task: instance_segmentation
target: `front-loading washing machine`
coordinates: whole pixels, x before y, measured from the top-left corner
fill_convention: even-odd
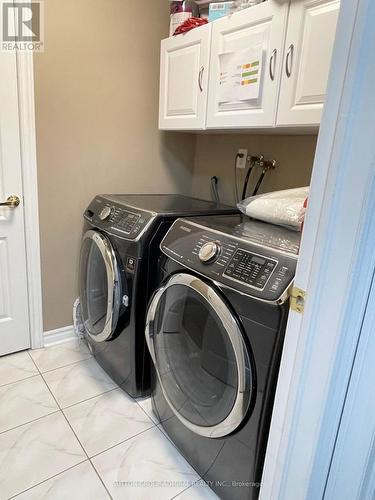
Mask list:
[[[147,303],[155,287],[157,262],[160,242],[171,225],[178,217],[225,213],[236,213],[235,208],[181,195],[98,195],[90,204],[84,214],[85,223],[81,248],[79,282],[81,311],[87,340],[90,348],[97,361],[113,379],[116,383],[134,397],[148,394],[150,386],[150,361],[145,345],[144,332]]]
[[[294,279],[300,240],[299,233],[237,215],[190,219],[180,219],[175,222],[161,243],[162,256],[159,263],[159,285],[150,302],[147,314],[145,336],[153,362],[152,401],[153,407],[165,431],[190,463],[221,499],[257,499],[259,491],[289,306],[288,292]]]

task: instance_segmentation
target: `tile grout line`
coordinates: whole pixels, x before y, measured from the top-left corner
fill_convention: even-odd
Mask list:
[[[173,497],[169,500],[173,500],[178,499],[178,497],[182,495],[182,494],[186,492],[195,486],[201,481],[204,481],[206,485],[207,484],[204,480],[203,478],[199,477],[194,483],[189,486]]]
[[[67,410],[75,406],[86,402],[104,395],[110,393],[119,389],[119,387],[114,387],[116,388],[110,389],[94,396],[92,396],[86,399],[78,401],[78,402],[71,404],[67,406],[60,406],[60,407],[62,411]],[[48,386],[47,382],[46,383]]]
[[[51,411],[51,412],[44,415],[31,420],[15,426],[8,429],[0,432],[0,436],[8,432],[19,428],[27,425],[33,423],[37,422],[39,420],[43,419],[52,415],[60,412],[61,411],[60,408],[55,409],[57,410]]]
[[[23,491],[26,491],[63,473],[87,461],[90,463],[100,481],[111,499],[113,499],[103,480],[95,466],[92,460],[118,446],[153,429],[157,429],[168,441],[176,450],[180,454],[180,452],[173,442],[159,427],[162,422],[156,423],[153,419],[136,399],[129,395],[128,396],[141,410],[144,415],[145,415],[152,425],[148,428],[125,439],[91,456],[89,456],[87,452],[64,412],[64,411],[87,401],[97,398],[114,391],[118,390],[122,390],[119,386],[99,394],[73,404],[66,407],[62,407],[54,395],[43,375],[67,366],[71,366],[94,358],[90,354],[90,357],[50,370],[43,372],[39,369],[38,365],[29,352],[28,353],[39,374],[57,405],[58,409],[54,413],[61,412],[69,427],[72,431],[87,458],[83,461],[33,486]],[[171,497],[171,500],[176,498],[186,491],[190,489],[200,481],[204,479],[197,474],[198,478],[195,482],[180,492],[175,496]],[[52,413],[31,421],[33,422],[52,414]],[[195,469],[193,468],[194,472],[196,473]]]
[[[88,358],[72,363],[50,370],[43,372],[40,370],[36,362],[29,353],[28,353],[38,371],[38,374],[34,376],[40,375],[47,386],[52,395],[59,407],[62,411],[66,409],[70,408],[76,405],[100,396],[107,393],[120,389],[119,385],[94,396],[81,400],[67,406],[61,406],[58,402],[55,397],[52,393],[47,381],[46,381],[43,374],[48,374],[52,372],[66,367],[75,365],[88,360],[89,359],[96,359],[91,356],[91,358]],[[28,377],[31,378],[33,377]],[[1,385],[0,388],[1,390]]]
[[[195,469],[186,459],[176,445],[167,434],[160,429],[161,426],[162,428],[162,422],[159,422],[156,427],[158,428],[159,432],[161,432],[169,441],[174,447],[177,451],[186,461],[190,466],[196,473],[198,477],[197,481],[188,487],[171,499],[169,500],[173,500],[175,499],[184,492],[186,491],[195,485],[200,481],[202,481],[209,487],[203,476],[200,475]]]
[[[32,378],[36,377],[40,375],[40,372],[38,371],[39,372],[32,375],[26,377],[15,381],[6,383],[4,384],[0,384],[0,391],[2,387],[6,387],[6,386],[20,382],[31,379]]]
[[[138,401],[134,398],[133,398],[134,400],[138,405],[147,417],[152,421],[155,426],[157,426],[158,425],[152,417],[147,412]]]
[[[112,389],[110,389],[99,394],[83,400],[81,400],[73,404],[64,407],[59,404],[48,384],[48,382],[44,379],[43,374],[39,369],[34,360],[33,361],[40,374],[34,376],[40,376],[46,385],[54,400],[58,406],[58,411],[62,411],[64,414],[64,411],[93,399],[98,398],[106,394],[116,391],[121,391],[135,403],[141,409],[143,413],[148,419],[152,425],[147,429],[128,438],[118,443],[120,444],[152,428],[153,427],[157,427],[157,425],[152,418],[142,407],[135,398],[124,391],[118,386]],[[107,449],[106,449],[99,453],[92,456],[97,456],[101,453],[108,450],[117,445],[115,445]],[[73,363],[65,366],[70,366],[77,363]],[[49,373],[48,371],[43,373]],[[38,418],[43,418],[42,416]]]
[[[104,481],[100,475],[98,470],[96,468],[93,462],[92,462],[90,458],[89,461],[96,474],[100,480],[108,494],[111,500],[113,500],[113,498],[106,486],[104,482]]]
[[[107,452],[112,449],[122,444],[151,430],[156,427],[153,424],[152,426],[132,436],[127,438],[116,444],[111,446],[108,448],[89,457],[90,462],[91,460],[96,458],[102,454]]]
[[[102,478],[96,469],[94,465],[90,459],[89,458],[89,462],[95,473],[99,479],[105,490],[109,496],[110,499],[113,500],[113,498],[104,482]]]
[[[65,414],[64,410],[68,409],[85,402],[108,393],[122,388],[118,387],[118,386],[108,391],[106,391],[100,394],[84,400],[78,402],[67,407],[62,407],[59,403],[55,397],[46,380],[44,379],[43,374],[30,354],[29,355],[43,380],[56,403],[59,409],[62,413],[69,426],[77,439],[84,452],[99,478],[110,497],[112,500],[112,497],[109,492],[107,488],[95,466],[92,460],[103,453],[108,451],[124,443],[129,440],[146,432],[154,428],[157,428],[157,424],[153,420],[136,400],[136,399],[128,395],[133,401],[141,409],[143,413],[149,420],[152,425],[148,428],[126,439],[121,441],[110,447],[90,457],[86,451],[82,443],[75,432]],[[65,366],[70,366],[77,363],[73,363]],[[43,373],[49,373],[54,370],[49,371]]]
[[[117,444],[112,446],[105,450],[92,456],[89,460],[95,471],[105,487],[105,485],[102,478],[101,477],[99,472],[96,468],[94,462],[93,464],[92,460],[106,452],[122,444],[151,430],[157,428],[157,426],[151,421],[153,424],[153,426],[138,433],[133,436],[126,439]],[[187,488],[188,489],[201,479],[200,476],[195,483]],[[181,493],[186,490],[184,490],[179,493],[180,495]],[[110,495],[111,499],[113,499],[114,498]],[[172,500],[172,497],[171,499],[168,500]],[[107,488],[106,489],[108,492]]]
[[[31,354],[29,354],[34,363],[37,367],[39,372],[42,373],[50,373],[66,367],[75,365],[79,363],[87,361],[91,359],[95,359],[90,353],[89,357],[69,363],[47,370],[41,371],[38,366],[36,361],[32,358]]]
[[[159,426],[161,426],[161,422],[155,426],[158,430],[169,442],[176,450],[178,453],[186,462],[190,467],[196,474],[197,476],[197,480],[192,484],[186,488],[170,499],[168,500],[173,500],[177,498],[183,493],[191,488],[196,485],[199,481],[203,481],[207,484],[204,480],[203,478],[195,469],[186,459],[178,448],[168,435],[161,430]]]
[[[89,461],[85,459],[78,463],[72,466],[71,466],[64,470],[56,474],[55,474],[48,478],[41,481],[40,482],[13,495],[7,499],[5,500],[11,500],[16,498],[20,495],[42,484],[47,482],[52,479],[57,477],[62,474],[84,463],[89,462]]]
[[[98,474],[91,461],[83,445],[79,439],[76,433],[72,427],[64,412],[61,407],[51,390],[48,384],[44,378],[38,367],[30,354],[28,353],[34,364],[38,370],[42,378],[48,389],[55,401],[58,406],[59,409],[64,418],[77,440],[88,460],[91,465],[98,476],[110,499],[113,500],[112,497],[109,492],[102,479]],[[78,465],[80,464],[75,464]]]
[[[7,384],[0,385],[0,390],[1,392],[2,388],[15,384],[17,384],[30,379],[35,378],[40,376],[40,374],[39,372],[31,376],[27,377],[23,379],[18,380],[11,382],[5,383]]]
[[[162,427],[162,421],[157,422],[159,423],[155,423],[155,426],[158,430],[172,445],[183,458],[185,458],[180,451],[176,445],[169,436],[166,432],[163,432],[160,427]],[[204,479],[189,463],[186,459],[185,459],[189,466],[194,470],[198,477],[197,481],[182,491],[172,498],[169,500],[173,500],[175,499],[184,492],[186,491],[195,485],[200,481],[204,481],[205,485],[207,483]],[[135,400],[142,409],[150,419],[154,422],[154,421],[143,408],[141,404],[136,400]],[[173,418],[173,415],[172,417],[169,418]]]
[[[37,369],[39,373],[56,403],[59,409],[62,413],[69,426],[77,439],[97,475],[112,500],[112,497],[109,492],[100,475],[93,464],[92,460],[102,454],[150,430],[156,428],[173,446],[182,457],[182,454],[175,444],[168,435],[161,430],[162,424],[161,420],[158,422],[150,415],[146,411],[136,398],[126,393],[128,397],[132,399],[135,402],[152,424],[150,427],[108,448],[103,450],[96,454],[90,457],[75,432],[65,414],[64,411],[87,401],[100,397],[105,394],[121,389],[120,385],[114,388],[99,394],[65,407],[60,406],[60,405],[52,392],[48,384],[44,378],[42,373],[49,373],[65,367],[74,365],[91,359],[95,359],[91,351],[89,349],[88,356],[80,360],[49,370],[42,372],[28,350],[27,352]],[[193,467],[189,464],[192,469],[196,472],[198,479],[192,484],[170,499],[171,500],[175,499],[201,481],[207,484],[203,477],[198,474]],[[85,342],[83,345],[87,347]],[[79,343],[82,343],[79,338]],[[27,378],[32,378],[32,376]]]
[[[80,445],[85,454],[87,459],[80,463],[86,462],[88,460],[95,472],[110,498],[113,500],[113,498],[106,486],[99,472],[96,468],[92,460],[104,453],[124,443],[153,429],[157,429],[168,441],[175,448],[180,455],[181,453],[173,442],[159,427],[162,423],[156,424],[154,421],[148,414],[137,400],[131,396],[130,397],[138,406],[149,420],[152,425],[148,428],[96,454],[90,457],[86,451],[82,443],[75,432],[65,414],[64,410],[71,408],[82,403],[116,390],[121,389],[120,386],[100,394],[74,404],[63,408],[58,402],[39,368],[29,352],[28,353],[53,398],[58,406],[58,410],[53,413],[61,412]],[[176,499],[180,495],[191,488],[199,482],[204,479],[197,473],[193,467],[189,464],[192,469],[197,474],[198,478],[195,482],[188,487],[184,489],[175,496],[170,498],[170,500]],[[78,465],[77,463],[76,465],[69,468],[49,478],[43,482],[47,481],[52,478]],[[70,366],[86,360],[82,360],[65,366]],[[55,370],[51,370],[43,373],[49,373]],[[33,485],[30,489],[38,485]]]

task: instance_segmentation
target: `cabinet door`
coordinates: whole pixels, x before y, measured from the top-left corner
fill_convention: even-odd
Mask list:
[[[160,98],[159,105],[159,128],[166,130],[170,129],[175,130],[180,129],[184,130],[205,129],[207,94],[211,25],[206,25],[192,30],[188,33],[163,40],[161,44]]]
[[[282,56],[286,27],[287,16],[289,4],[289,0],[268,0],[268,1],[219,20],[213,23],[212,33],[210,74],[207,122],[207,128],[220,129],[263,127],[273,127],[275,122],[278,92],[281,74]],[[247,82],[230,77],[232,88],[227,95],[223,94],[223,78],[229,67],[225,61],[235,57],[235,66],[238,70],[241,77],[252,72],[242,72],[247,66],[245,59],[253,57],[247,51],[260,55],[259,73],[255,75],[258,79],[258,93],[250,98],[246,98],[246,94],[236,93],[235,87],[239,88]],[[250,75],[250,80],[256,79]]]
[[[277,125],[299,125],[304,126],[319,125],[324,104],[337,21],[340,4],[339,0],[297,0],[291,3],[286,41],[285,55],[283,68],[277,121]]]

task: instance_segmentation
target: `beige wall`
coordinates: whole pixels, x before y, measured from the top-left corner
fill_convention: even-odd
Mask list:
[[[95,194],[102,192],[180,192],[210,199],[210,176],[219,176],[221,200],[233,204],[233,160],[238,148],[247,148],[251,154],[262,153],[278,160],[279,168],[268,177],[262,191],[305,185],[309,182],[316,141],[314,136],[194,135],[174,133],[160,133],[157,129],[159,54],[160,40],[168,34],[168,2],[161,0],[150,1],[139,19],[134,15],[140,5],[138,0],[45,0],[46,52],[35,55],[35,90],[43,289],[44,329],[49,330],[69,325],[72,321],[72,304],[77,295],[77,275],[83,211]]]
[[[168,34],[168,3],[164,0],[151,0],[144,9],[138,0],[46,0],[45,5],[45,53],[35,55],[35,84],[37,139],[44,318],[44,329],[49,330],[72,324],[72,305],[77,293],[77,272],[83,212],[92,197],[98,192],[191,192],[191,168],[194,158],[195,136],[180,134],[162,134],[157,131],[159,52],[160,40]],[[142,10],[141,17],[136,16],[137,8]]]
[[[210,199],[210,178],[215,174],[219,179],[219,192],[222,202],[234,204],[234,159],[238,149],[243,148],[248,149],[249,153],[253,155],[263,154],[267,158],[275,158],[278,162],[278,168],[267,175],[260,191],[264,192],[309,185],[316,144],[316,136],[247,135],[198,135],[197,139],[195,164],[193,180],[193,195]],[[253,170],[248,192],[251,193],[251,186],[255,187],[256,181],[260,174],[259,168],[255,174]],[[240,193],[243,183],[243,170],[238,170],[239,176],[238,183]]]

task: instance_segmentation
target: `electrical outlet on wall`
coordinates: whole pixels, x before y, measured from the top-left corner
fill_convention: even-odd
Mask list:
[[[237,152],[237,158],[236,167],[240,169],[245,169],[246,167],[248,152],[248,150],[246,149],[239,149]]]

